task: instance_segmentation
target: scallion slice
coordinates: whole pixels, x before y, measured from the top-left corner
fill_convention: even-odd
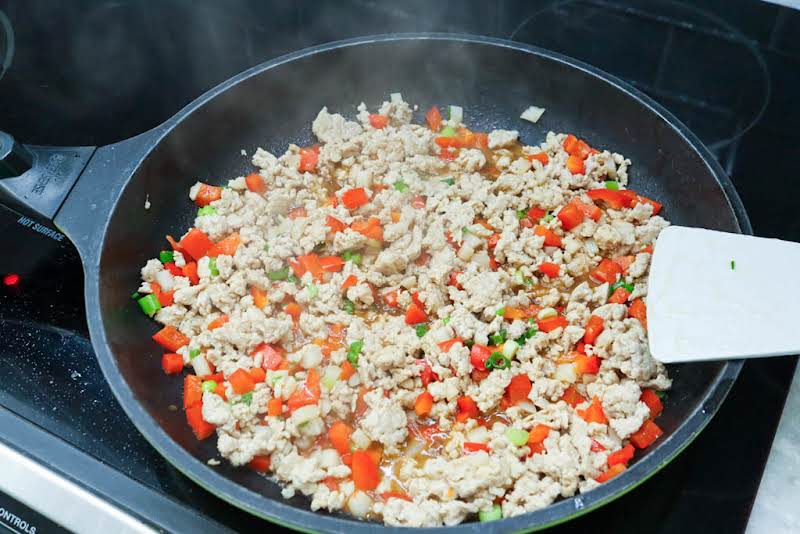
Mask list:
[[[445,326],[449,324],[451,318],[449,317],[451,316],[447,316],[443,318],[442,321]]]
[[[452,178],[447,178],[440,181],[448,185],[452,186],[455,184],[455,180]]]
[[[525,430],[512,427],[508,427],[505,432],[505,436],[508,441],[515,446],[520,447],[526,445],[529,437],[529,433]]]
[[[355,307],[353,302],[350,300],[344,297],[342,305],[342,309],[348,313],[348,314],[353,315],[355,311]]]
[[[358,359],[364,344],[362,340],[358,340],[350,344],[347,353],[347,359],[352,365],[357,366]]]
[[[631,293],[634,291],[634,286],[628,283],[623,280],[619,280],[613,284],[609,287],[609,294],[613,293],[617,289],[621,287],[625,289]]]
[[[497,504],[493,504],[491,509],[487,510],[481,510],[478,514],[480,522],[485,522],[497,520],[502,519],[502,508]]]
[[[497,332],[489,336],[489,340],[491,344],[496,346],[501,344],[505,342],[507,338],[507,331],[504,329],[502,329]]]
[[[142,310],[147,316],[152,318],[161,308],[161,304],[156,296],[152,294],[148,294],[138,300],[138,304]]]
[[[439,134],[440,137],[452,137],[456,135],[456,131],[453,127],[449,126],[447,126],[440,131]]]
[[[200,355],[200,349],[191,349],[189,352],[189,359],[191,360]]]
[[[520,220],[524,219],[527,215],[527,209],[522,209],[524,210],[518,210],[516,211],[517,217]]]
[[[605,188],[609,190],[619,190],[619,183],[616,181],[612,180],[609,180],[605,181]]]
[[[166,251],[161,251],[159,254],[159,258],[162,264],[163,263],[170,263],[174,262],[174,252],[172,251],[168,251],[164,250]]]
[[[288,266],[281,269],[269,272],[267,275],[269,279],[274,281],[285,280],[289,277],[289,268]]]
[[[393,184],[395,190],[399,191],[400,192],[406,192],[408,189],[408,185],[404,182],[401,179]]]
[[[293,274],[291,274],[287,277],[287,281],[295,284],[299,282],[299,278]]]
[[[217,382],[213,380],[207,380],[202,382],[202,391],[205,392],[210,392],[208,393],[214,392],[217,386]]]
[[[233,403],[244,403],[248,405],[250,405],[252,401],[253,393],[251,392],[253,391],[242,394],[238,400]]]
[[[342,253],[342,259],[345,261],[349,261],[356,265],[361,265],[361,255],[350,250],[347,250]]]
[[[499,308],[495,312],[497,316],[503,316],[505,313],[505,308],[503,307]]]
[[[428,332],[429,328],[430,327],[426,324],[417,324],[415,328],[417,337],[423,337]]]
[[[485,364],[486,368],[491,370],[498,369],[505,369],[510,368],[510,360],[504,356],[502,352],[493,352],[490,357]]]
[[[217,276],[219,275],[219,271],[217,267],[216,257],[211,257],[213,258],[209,258],[208,264],[210,272],[212,276]]]
[[[208,205],[202,207],[198,209],[197,214],[198,217],[213,215],[217,213],[215,208],[212,206]]]
[[[313,284],[311,284],[307,287],[309,299],[313,299],[317,297],[319,292],[319,287]]]
[[[132,293],[130,298],[134,300],[138,300],[141,296],[139,292],[137,291],[133,293]]]

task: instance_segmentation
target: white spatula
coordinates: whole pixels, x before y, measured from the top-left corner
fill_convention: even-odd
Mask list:
[[[657,240],[650,270],[647,303],[649,343],[652,356],[665,363],[760,357],[800,353],[800,244],[796,243],[687,227],[671,226],[662,231]]]

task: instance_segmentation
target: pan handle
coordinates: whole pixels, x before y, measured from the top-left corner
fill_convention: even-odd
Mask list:
[[[96,263],[111,213],[124,188],[143,159],[169,128],[166,123],[139,135],[117,143],[100,147],[44,147],[18,144],[10,135],[0,131],[0,203],[47,224],[53,224],[71,240],[88,266]]]
[[[0,203],[38,219],[52,220],[95,151],[95,147],[52,147],[25,145],[16,142],[12,136],[0,130]]]

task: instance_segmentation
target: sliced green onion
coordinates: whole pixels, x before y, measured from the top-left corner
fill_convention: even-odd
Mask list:
[[[520,447],[526,445],[528,441],[529,435],[527,431],[520,429],[512,427],[508,427],[505,432],[505,436],[508,441],[515,446]]]
[[[540,222],[544,222],[547,223],[553,220],[554,218],[554,216],[550,213],[548,212],[545,216],[540,219]]]
[[[324,371],[320,381],[322,386],[328,391],[332,390],[339,379],[341,374],[341,368],[334,365],[329,365]]]
[[[527,210],[525,209],[521,210],[516,210],[517,218],[520,220],[524,219],[527,215]]]
[[[342,309],[348,313],[348,314],[353,315],[355,311],[355,307],[353,302],[350,300],[344,297],[342,305]]]
[[[451,318],[449,317],[451,316],[447,316],[442,319],[443,323],[445,326],[449,324]]]
[[[609,190],[619,190],[619,183],[616,181],[612,180],[609,180],[605,181],[605,188]]]
[[[287,277],[287,281],[291,283],[298,283],[299,281],[298,277],[293,274],[292,274]]]
[[[174,262],[174,252],[172,251],[161,251],[159,254],[159,258],[162,264],[163,263],[170,263]]]
[[[450,120],[456,123],[462,123],[463,119],[463,109],[461,106],[451,105],[449,107]]]
[[[521,346],[525,344],[527,340],[533,337],[538,331],[537,327],[535,326],[530,328],[529,328],[524,332],[522,336],[519,337],[515,340],[517,344]]]
[[[212,206],[208,205],[202,207],[198,209],[197,214],[198,217],[206,216],[210,215],[214,215],[217,213],[215,208]]]
[[[466,347],[471,349],[475,343],[475,341],[473,340],[467,340],[463,342]]]
[[[347,359],[352,365],[357,366],[358,359],[364,344],[362,340],[351,343],[347,352]]]
[[[731,270],[735,270],[735,260],[731,260],[730,264],[731,268]]]
[[[504,356],[502,352],[493,352],[490,357],[485,364],[486,368],[491,370],[494,369],[505,369],[510,368],[510,360]]]
[[[241,395],[241,397],[234,403],[244,403],[248,405],[250,405],[252,401],[253,394],[252,392],[248,392]]]
[[[465,227],[462,227],[462,233],[465,234],[470,234],[472,233],[467,226],[463,226]]]
[[[265,246],[264,244],[263,251],[265,252],[269,252],[269,246],[267,243]]]
[[[270,381],[271,384],[274,385],[278,382],[288,377],[288,370],[277,370],[275,371],[270,371],[272,374]]]
[[[161,308],[161,304],[156,296],[152,294],[149,294],[137,300],[139,305],[142,310],[147,316],[152,318]]]
[[[307,286],[308,291],[309,299],[313,299],[317,297],[319,292],[319,287],[313,284],[309,284],[311,285]]]
[[[342,253],[342,259],[345,261],[349,261],[356,265],[360,265],[361,261],[361,255],[350,250],[347,250]]]
[[[456,135],[456,131],[453,127],[449,126],[447,126],[440,131],[439,134],[440,137],[452,137]]]
[[[132,293],[130,298],[134,300],[136,300],[140,298],[142,296],[137,292]]]
[[[655,391],[656,394],[660,399],[664,399],[666,395],[666,393],[662,391]]]
[[[289,277],[289,267],[287,266],[281,269],[269,272],[267,275],[269,279],[274,281],[285,280]]]
[[[619,280],[613,284],[609,288],[609,294],[613,293],[617,289],[621,287],[625,288],[628,292],[632,293],[634,290],[634,286],[628,283],[623,280]]]
[[[189,352],[189,359],[191,360],[200,355],[200,349],[191,349]]]
[[[501,506],[497,504],[493,504],[491,509],[487,510],[481,510],[478,514],[480,522],[485,522],[497,520],[502,519],[502,510]]]
[[[507,338],[507,331],[504,329],[502,329],[497,332],[489,336],[489,340],[491,344],[496,346],[501,344],[505,342]]]
[[[440,181],[448,185],[452,186],[455,184],[455,180],[452,178],[447,178]]]
[[[505,312],[505,308],[503,307],[499,308],[495,312],[497,316],[503,316]]]
[[[394,181],[393,187],[394,185],[394,189],[400,192],[406,192],[408,189],[408,185],[404,182],[402,180],[395,182]]]
[[[219,275],[219,271],[217,267],[217,265],[216,258],[212,257],[213,258],[209,258],[208,264],[210,272],[212,276],[217,276]]]
[[[428,332],[429,328],[430,327],[426,324],[417,324],[415,328],[417,337],[423,337]]]
[[[214,392],[217,386],[217,382],[213,380],[207,380],[202,382],[202,386],[201,387],[203,392],[210,392],[208,393]]]

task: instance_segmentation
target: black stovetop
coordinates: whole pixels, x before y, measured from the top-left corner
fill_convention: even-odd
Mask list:
[[[282,53],[321,42],[367,34],[410,31],[446,31],[476,33],[520,40],[580,58],[627,80],[669,108],[709,146],[732,177],[758,234],[800,241],[800,219],[794,213],[800,187],[795,177],[800,111],[800,41],[790,38],[790,29],[800,23],[800,13],[764,2],[716,0],[694,5],[668,1],[506,1],[380,2],[367,0],[286,2],[210,1],[114,2],[0,1],[0,128],[31,144],[100,145],[123,139],[157,125],[199,94],[233,74]],[[36,457],[165,530],[254,530],[268,525],[210,495],[177,472],[152,449],[129,422],[106,385],[91,350],[85,322],[80,262],[72,246],[37,232],[11,212],[0,207],[0,274],[19,273],[19,285],[0,285],[0,420],[7,428],[0,439]],[[794,359],[777,358],[748,362],[720,412],[687,451],[636,490],[597,511],[553,529],[558,532],[736,532],[744,529],[792,374]],[[3,41],[4,18],[14,29],[13,51]]]

